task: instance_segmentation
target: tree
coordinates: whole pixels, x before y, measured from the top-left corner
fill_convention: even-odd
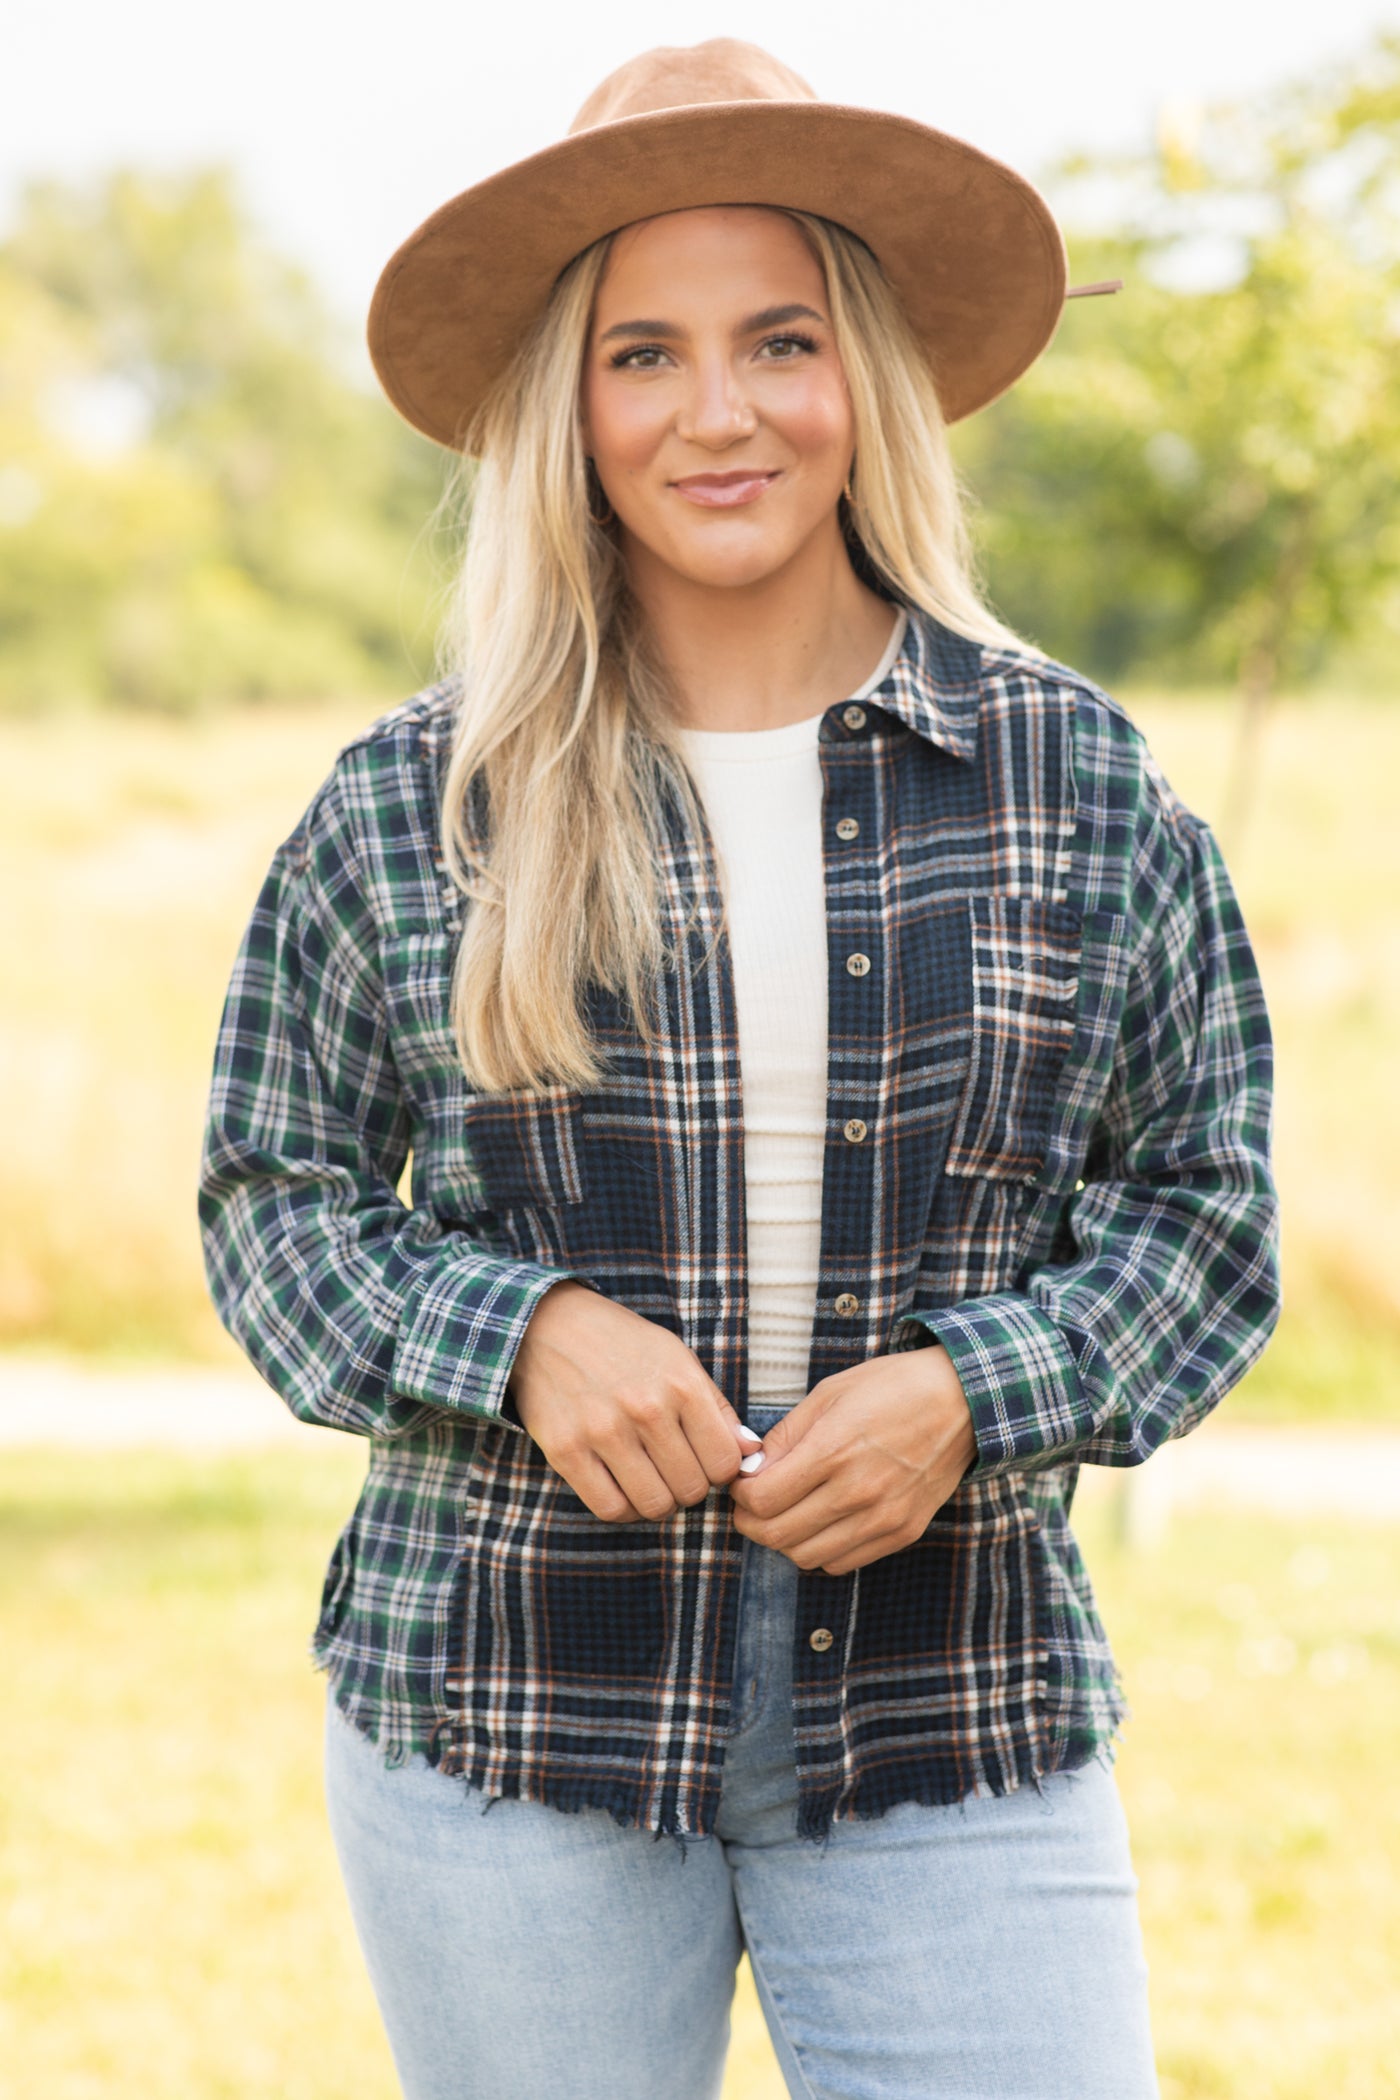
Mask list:
[[[33,707],[76,698],[182,710],[236,698],[407,689],[431,652],[432,569],[419,543],[442,482],[439,457],[350,375],[343,347],[306,279],[255,239],[227,175],[212,170],[163,181],[123,172],[88,190],[43,183],[28,190],[16,231],[0,251],[0,520],[8,545],[0,579],[0,704]]]
[[[1188,126],[1167,124],[1154,154],[1134,162],[1072,164],[1065,172],[1070,213],[1089,180],[1118,196],[1116,230],[1087,247],[1091,273],[1126,277],[1127,294],[1098,310],[1070,308],[1057,347],[1017,393],[993,410],[963,446],[963,462],[986,501],[988,559],[995,596],[1045,644],[1101,672],[1231,677],[1244,697],[1229,822],[1240,825],[1261,715],[1281,680],[1305,677],[1395,594],[1400,575],[1400,38],[1384,37],[1360,65],[1289,90],[1261,109],[1221,109]],[[1208,267],[1217,274],[1214,289],[1184,289]]]

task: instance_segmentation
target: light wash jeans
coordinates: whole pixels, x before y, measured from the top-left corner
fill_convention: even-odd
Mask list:
[[[747,1950],[776,2053],[793,2100],[1153,2100],[1157,2092],[1149,2034],[1146,1979],[1125,1821],[1111,1769],[1100,1762],[1001,1798],[975,1797],[945,1808],[904,1803],[876,1819],[834,1823],[827,1845],[796,1837],[791,1675],[797,1570],[784,1556],[745,1541],[734,1705],[716,1834],[677,1842],[619,1826],[601,1809],[574,1814],[508,1798],[492,1802],[418,1758],[393,1769],[329,1703],[325,1771],[332,1828],[357,1928],[407,2100],[715,2100],[721,2089],[736,1961]]]

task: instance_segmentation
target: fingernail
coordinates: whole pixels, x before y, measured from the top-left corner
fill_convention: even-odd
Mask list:
[[[736,1425],[736,1434],[740,1440],[745,1441],[756,1446],[761,1445],[762,1438],[747,1425],[741,1423]]]
[[[740,1473],[746,1475],[756,1473],[762,1466],[764,1462],[764,1453],[760,1450],[742,1458],[740,1465]]]

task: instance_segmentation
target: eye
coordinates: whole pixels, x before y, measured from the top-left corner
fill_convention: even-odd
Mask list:
[[[611,369],[656,370],[667,355],[662,346],[654,344],[640,344],[616,352],[609,360]]]
[[[768,361],[785,362],[793,361],[802,355],[815,353],[818,347],[814,338],[805,334],[789,333],[767,337],[759,347],[758,355]]]

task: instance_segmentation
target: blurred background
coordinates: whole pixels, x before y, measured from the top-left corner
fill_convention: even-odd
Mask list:
[[[895,108],[970,138],[1039,179],[1067,228],[1074,282],[1123,277],[1122,295],[1070,304],[1054,346],[1017,391],[955,434],[992,598],[1009,622],[1124,701],[1180,792],[1220,829],[1260,957],[1277,1033],[1288,1309],[1266,1359],[1200,1434],[1122,1485],[1085,1482],[1083,1535],[1135,1709],[1120,1767],[1137,1846],[1167,2100],[1364,2100],[1400,2092],[1400,1199],[1400,824],[1400,6],[1185,0],[1159,16],[1100,0],[993,0],[946,21],[916,0],[867,0],[858,21],[776,0],[735,7],[616,0],[556,18],[403,0],[392,15],[251,0],[232,19],[149,0],[115,11],[82,1],[7,14],[0,204],[0,1058],[10,1110],[0,1126],[0,1603],[12,1695],[0,1717],[0,2095],[388,2099],[396,2090],[335,1877],[319,1801],[317,1684],[303,1659],[324,1560],[364,1468],[354,1441],[294,1426],[241,1366],[205,1301],[192,1193],[210,1052],[230,963],[263,868],[350,734],[435,673],[435,622],[457,548],[440,455],[377,399],[361,342],[364,308],[388,252],[447,195],[555,137],[606,70],[648,44],[736,33],[768,45],[829,97]],[[782,2092],[745,1979],[726,2100]]]

